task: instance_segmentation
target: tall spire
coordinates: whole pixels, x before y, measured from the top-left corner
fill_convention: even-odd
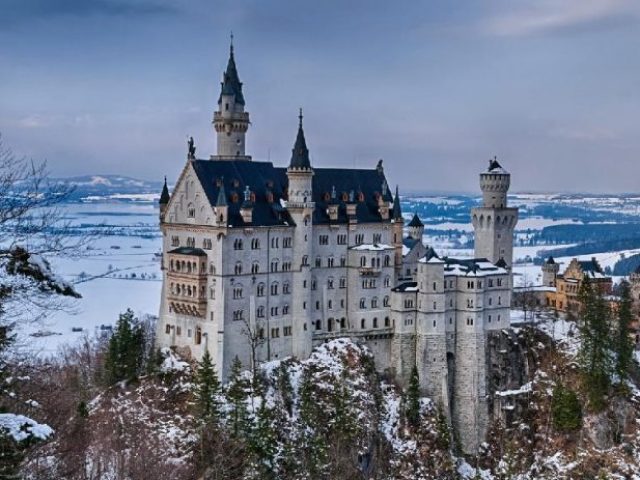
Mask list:
[[[230,40],[230,44],[229,57],[227,67],[223,75],[223,79],[220,97],[218,103],[220,104],[222,100],[222,95],[235,95],[235,103],[245,106],[245,102],[242,91],[242,83],[239,78],[235,61],[233,41],[233,33],[231,33]]]
[[[170,199],[170,195],[168,189],[166,175],[164,178],[164,184],[159,201],[159,204],[164,205],[168,204],[168,203]]]
[[[309,151],[306,144],[303,127],[303,121],[302,108],[300,108],[299,115],[299,126],[296,139],[292,153],[291,161],[289,167],[289,168],[304,169],[310,169],[311,167],[309,156]]]
[[[398,185],[396,185],[395,197],[394,198],[393,203],[393,207],[392,216],[394,220],[402,220],[402,215],[400,202]]]

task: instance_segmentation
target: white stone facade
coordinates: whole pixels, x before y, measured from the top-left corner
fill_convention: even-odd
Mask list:
[[[160,220],[163,237],[163,286],[157,337],[159,345],[174,348],[197,360],[208,349],[225,379],[235,356],[248,368],[252,363],[252,342],[258,362],[289,357],[307,358],[313,345],[343,335],[365,343],[373,350],[378,370],[394,373],[402,384],[416,365],[422,389],[448,413],[466,454],[475,452],[488,425],[486,339],[489,332],[509,328],[511,245],[518,210],[505,205],[510,176],[502,169],[481,174],[484,204],[472,212],[476,233],[476,259],[459,260],[439,257],[422,244],[423,227],[411,227],[411,235],[421,237],[403,245],[399,200],[388,193],[381,164],[369,171],[312,169],[300,123],[294,158],[287,170],[263,162],[254,162],[243,152],[248,118],[243,105],[234,104],[242,89],[236,74],[236,85],[224,86],[215,117],[219,154],[206,161],[189,158],[169,200],[161,204]],[[345,184],[350,176],[367,179],[369,187]],[[235,118],[229,127],[221,126],[227,118]]]

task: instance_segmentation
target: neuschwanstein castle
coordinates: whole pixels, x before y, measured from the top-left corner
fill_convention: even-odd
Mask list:
[[[487,358],[487,337],[510,326],[511,274],[513,232],[518,216],[517,209],[506,206],[510,175],[494,159],[480,176],[483,204],[470,212],[475,232],[475,259],[442,257],[422,243],[424,226],[416,215],[405,228],[397,189],[392,196],[381,160],[369,169],[315,167],[306,142],[301,113],[289,165],[276,167],[271,162],[255,161],[245,152],[245,139],[250,123],[232,46],[212,124],[217,136],[217,154],[199,160],[191,141],[187,161],[170,195],[165,183],[160,202],[160,219],[163,236],[163,286],[157,339],[160,345],[173,347],[183,354],[198,359],[207,348],[225,378],[236,355],[247,368],[252,363],[250,336],[257,347],[258,362],[293,356],[307,358],[314,345],[339,336],[365,343],[374,354],[378,370],[394,373],[400,382],[406,382],[413,366],[417,365],[423,392],[442,404],[460,438],[464,452],[474,452],[484,437],[490,415],[489,362]]]

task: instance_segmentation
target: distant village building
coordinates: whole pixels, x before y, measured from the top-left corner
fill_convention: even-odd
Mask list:
[[[259,362],[288,357],[307,358],[313,346],[335,337],[348,337],[366,344],[373,352],[378,370],[393,373],[400,382],[406,382],[414,365],[418,368],[422,391],[441,404],[451,421],[465,453],[475,453],[486,433],[490,417],[490,403],[495,391],[488,353],[488,337],[510,327],[511,277],[513,235],[519,212],[506,204],[511,175],[494,158],[480,175],[482,204],[471,212],[475,235],[475,259],[442,258],[423,243],[424,225],[416,214],[408,225],[408,237],[403,236],[404,224],[397,187],[394,197],[390,191],[382,162],[369,169],[315,167],[312,163],[300,114],[293,150],[287,166],[255,161],[245,151],[245,140],[250,123],[232,46],[213,122],[217,138],[217,154],[199,160],[190,141],[187,161],[170,195],[165,182],[160,201],[160,220],[163,237],[163,283],[157,342],[198,360],[208,349],[224,379],[235,357],[250,368],[253,349]]]
[[[595,257],[586,261],[579,261],[574,257],[561,275],[559,271],[559,266],[552,257],[549,257],[542,267],[544,287],[555,287],[545,290],[545,305],[559,312],[577,315],[580,310],[579,292],[584,278],[588,277],[592,285],[599,289],[604,295],[611,295],[613,283],[611,277],[605,274]]]

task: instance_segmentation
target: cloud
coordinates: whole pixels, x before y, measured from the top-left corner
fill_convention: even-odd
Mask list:
[[[487,34],[497,36],[525,36],[595,24],[614,19],[628,18],[629,14],[636,17],[640,14],[640,7],[636,0],[539,0],[512,12],[494,15],[483,22],[482,29]]]
[[[34,0],[30,1],[20,0],[6,0],[2,8],[2,16],[0,16],[0,24],[11,26],[18,24],[28,23],[33,20],[49,20],[53,17],[69,16],[86,17],[94,15],[111,16],[144,16],[176,13],[177,9],[169,3],[163,3],[159,0],[58,0],[54,1],[48,0]]]

